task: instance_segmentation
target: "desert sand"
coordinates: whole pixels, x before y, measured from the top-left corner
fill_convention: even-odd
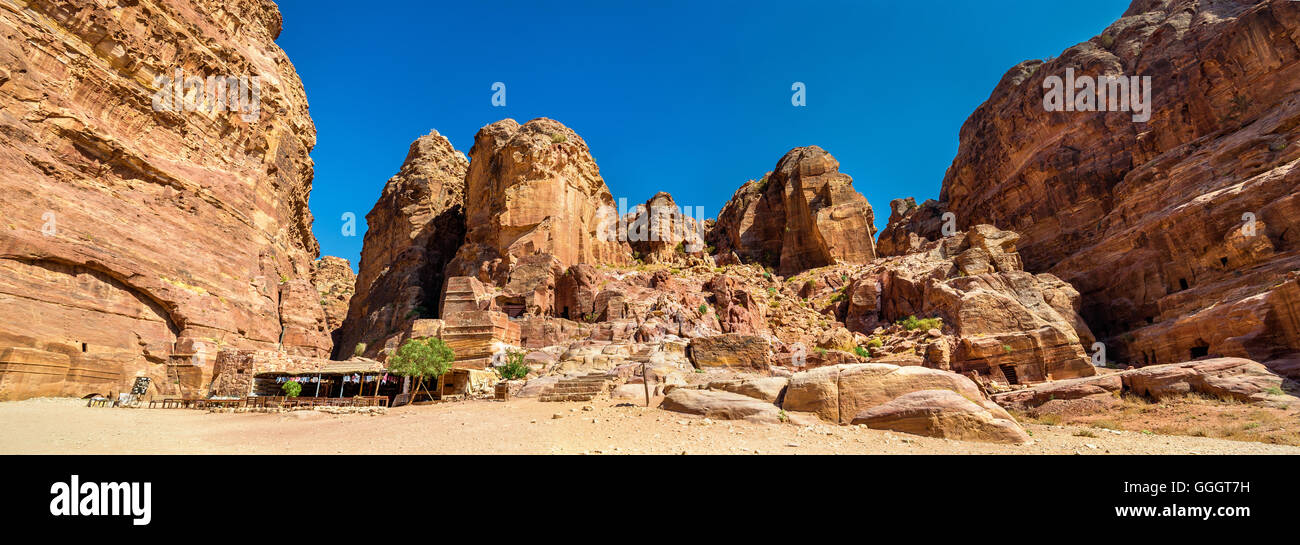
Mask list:
[[[0,454],[605,454],[1300,454],[1300,447],[1196,437],[1153,435],[1024,422],[1034,439],[1032,444],[1019,446],[945,440],[849,426],[823,425],[802,426],[719,421],[603,400],[586,403],[544,403],[531,399],[516,399],[504,402],[477,400],[395,408],[382,415],[337,415],[314,411],[283,413],[212,413],[201,410],[90,408],[80,399],[42,398],[0,403]],[[1090,429],[1096,438],[1073,435]]]

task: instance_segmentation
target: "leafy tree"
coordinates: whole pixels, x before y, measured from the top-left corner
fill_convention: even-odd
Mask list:
[[[510,380],[521,379],[527,376],[531,369],[524,363],[525,352],[521,350],[508,350],[506,354],[506,360],[505,364],[497,368],[498,373],[506,380]]]
[[[444,376],[452,367],[455,357],[453,350],[443,341],[437,338],[409,339],[399,347],[395,354],[388,358],[388,372],[400,376],[417,378],[417,386],[414,392],[423,389],[425,377],[437,378],[437,391],[441,394]],[[430,393],[425,388],[425,394]]]
[[[289,397],[297,397],[301,394],[302,387],[300,383],[296,381],[290,381],[283,384],[281,390]]]

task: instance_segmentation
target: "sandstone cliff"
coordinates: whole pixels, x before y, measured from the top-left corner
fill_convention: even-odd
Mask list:
[[[759,181],[750,181],[743,185],[722,209],[716,223],[706,237],[719,255],[726,256],[735,253],[743,262],[754,262],[774,268],[784,275],[838,263],[864,264],[875,257],[873,211],[865,198],[852,188],[852,177],[839,172],[839,162],[817,145],[791,150],[779,161],[773,171]]]
[[[521,125],[510,119],[491,124],[480,130],[470,151],[472,160],[466,178],[465,210],[467,231],[465,241],[447,268],[448,276],[473,276],[504,285],[514,263],[527,256],[551,255],[562,269],[578,263],[623,265],[631,262],[631,249],[609,232],[598,234],[601,223],[616,224],[617,209],[585,142],[572,130],[560,123],[546,118],[538,118]]]
[[[1300,168],[1300,3],[1283,1],[1136,0],[1122,18],[1095,37],[1046,62],[1027,61],[1011,69],[962,129],[960,149],[944,180],[940,201],[955,214],[959,228],[984,222],[1021,233],[1019,247],[1029,271],[1053,273],[1082,292],[1084,318],[1109,347],[1111,357],[1140,365],[1176,362],[1207,355],[1240,356],[1266,361],[1300,350],[1300,289],[1290,272],[1300,268],[1300,191]],[[1133,112],[1048,112],[1043,105],[1045,77],[1064,76],[1070,68],[1080,75],[1150,76],[1153,106],[1149,122],[1134,122]]]
[[[120,3],[44,0],[0,2],[0,209],[6,211],[0,234],[0,398],[120,391],[140,374],[173,391],[204,389],[218,347],[284,349],[293,354],[323,356],[332,348],[325,317],[309,279],[318,247],[309,229],[313,220],[307,207],[315,133],[302,86],[285,54],[274,44],[282,20],[271,1],[153,0]],[[188,77],[222,76],[259,78],[259,111],[159,110],[153,104],[176,70]]]
[[[339,331],[336,357],[345,358],[353,354],[358,343],[365,343],[369,349],[382,345],[381,339],[406,328],[416,319],[439,317],[439,299],[442,295],[443,271],[462,242],[465,232],[464,199],[468,159],[435,131],[412,142],[401,170],[387,182],[378,201],[367,215],[367,224],[356,287],[345,322]]]
[[[349,308],[349,304],[355,290],[356,276],[347,260],[333,256],[325,256],[313,262],[312,275],[312,282],[320,297],[320,303],[323,308],[328,329],[336,334],[344,322]],[[333,340],[337,347],[338,341],[336,335]]]

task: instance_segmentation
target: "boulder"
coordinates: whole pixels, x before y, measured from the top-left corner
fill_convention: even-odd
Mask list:
[[[1281,393],[1284,380],[1260,363],[1240,358],[1214,358],[1204,360],[1164,365],[1149,366],[1124,372],[1122,376],[1125,386],[1135,394],[1159,399],[1196,392],[1207,395],[1247,402],[1268,400],[1269,391]]]
[[[515,397],[537,397],[543,394],[549,393],[558,382],[565,377],[560,376],[547,376],[528,380],[520,390],[515,395]]]
[[[968,378],[951,372],[912,366],[901,366],[879,363],[867,363],[828,366],[791,375],[782,406],[786,411],[814,412],[824,420],[845,424],[861,411],[887,402],[903,394],[925,390],[948,389],[970,399],[982,400],[983,396],[976,384]],[[986,405],[994,406],[991,402],[983,401]]]
[[[724,391],[743,395],[778,405],[779,404],[790,379],[781,377],[752,377],[740,379],[711,381],[704,386],[704,389]]]
[[[1183,363],[1156,365],[1092,377],[1044,383],[1029,388],[992,395],[992,399],[1000,405],[1023,410],[1041,406],[1052,401],[1083,399],[1098,396],[1112,397],[1125,391],[1159,400],[1170,397],[1194,393],[1246,402],[1270,401],[1284,392],[1285,379],[1264,365],[1253,361],[1239,358],[1214,358]]]
[[[698,415],[713,419],[726,420],[743,420],[768,423],[782,422],[781,409],[771,403],[759,400],[748,396],[722,391],[703,390],[684,388],[674,388],[665,397],[659,407],[665,410]]]
[[[1024,410],[1042,405],[1050,401],[1061,400],[1065,401],[1088,398],[1095,396],[1114,396],[1123,390],[1122,376],[1116,373],[1042,383],[1032,387],[991,395],[991,400],[1001,406]]]
[[[905,394],[885,403],[859,412],[850,423],[854,425],[864,425],[873,429],[889,430],[925,436],[959,440],[1015,444],[1025,444],[1030,442],[1030,438],[1011,416],[1001,409],[982,406],[951,390],[926,390]]]
[[[691,362],[696,368],[715,367],[740,367],[756,369],[765,369],[769,364],[772,348],[770,343],[762,337],[737,334],[736,333],[693,338],[690,342],[686,351]]]

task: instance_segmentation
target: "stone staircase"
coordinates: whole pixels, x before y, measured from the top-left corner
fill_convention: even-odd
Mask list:
[[[581,402],[590,401],[603,394],[608,392],[615,378],[603,373],[591,373],[587,375],[562,380],[556,383],[549,392],[539,396],[539,401],[546,402]]]

